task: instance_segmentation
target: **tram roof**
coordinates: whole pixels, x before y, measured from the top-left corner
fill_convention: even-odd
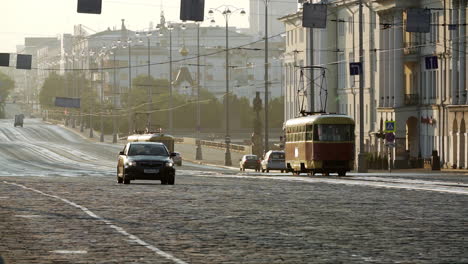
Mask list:
[[[134,134],[129,136],[127,140],[130,142],[148,142],[155,141],[163,139],[172,139],[173,141],[174,137],[172,136],[167,134],[157,133],[149,133],[145,134]]]
[[[354,120],[351,116],[340,114],[314,114],[316,115],[312,115],[301,117],[290,119],[285,122],[285,126],[307,125],[308,124],[355,124]]]

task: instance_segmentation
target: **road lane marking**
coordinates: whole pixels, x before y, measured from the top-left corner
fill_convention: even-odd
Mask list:
[[[111,228],[115,230],[119,233],[129,238],[133,242],[145,247],[159,255],[174,262],[178,264],[188,264],[185,262],[177,258],[170,254],[165,252],[154,246],[144,241],[138,237],[129,233],[121,227],[115,225],[110,221],[103,218],[97,215],[85,207],[68,200],[55,195],[48,194],[43,192],[20,184],[7,182],[8,181],[3,181],[3,183],[12,185],[41,194],[42,195],[53,198],[63,201],[63,202],[81,210],[91,217],[103,222]]]
[[[14,215],[14,217],[29,218],[37,218],[42,216],[39,215]]]
[[[294,182],[320,183],[349,185],[358,186],[363,186],[379,188],[404,189],[409,190],[415,190],[428,191],[461,195],[468,195],[468,188],[463,185],[457,184],[459,183],[435,181],[427,181],[415,180],[380,178],[375,177],[370,178],[362,177],[349,177],[341,179],[329,178],[306,177],[288,176],[269,176],[265,175],[261,176],[257,175],[236,175],[222,174],[218,172],[191,171],[179,170],[191,176],[204,177],[231,178],[262,179],[265,180],[274,180]]]
[[[81,250],[77,250],[73,251],[69,250],[53,250],[55,251],[50,251],[48,252],[59,254],[86,254],[87,252],[88,251]]]

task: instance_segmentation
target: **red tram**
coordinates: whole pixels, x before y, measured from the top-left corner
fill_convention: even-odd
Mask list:
[[[354,135],[355,123],[351,116],[335,114],[316,114],[292,119],[285,122],[284,129],[286,142],[285,144],[286,164],[289,171],[296,175],[303,173],[311,174],[320,173],[327,175],[331,173],[337,173],[341,176],[345,176],[347,172],[353,170],[354,166],[355,152],[355,133]]]

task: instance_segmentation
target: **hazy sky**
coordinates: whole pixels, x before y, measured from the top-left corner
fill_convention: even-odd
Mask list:
[[[24,44],[24,37],[53,37],[63,33],[73,33],[73,25],[82,24],[91,29],[99,32],[110,27],[120,27],[121,19],[125,19],[127,27],[132,30],[139,30],[148,28],[150,21],[153,21],[155,26],[159,22],[161,3],[163,7],[167,21],[179,22],[179,12],[180,0],[103,0],[102,15],[82,14],[76,13],[77,5],[77,0],[1,0],[2,15],[0,17],[0,52],[16,52],[16,45]],[[214,8],[224,5],[233,5],[244,8],[248,13],[249,7],[249,0],[205,0],[205,15],[210,8]],[[248,16],[242,17],[239,15],[230,19],[230,26],[248,27]],[[220,22],[224,19],[220,18],[216,22]]]

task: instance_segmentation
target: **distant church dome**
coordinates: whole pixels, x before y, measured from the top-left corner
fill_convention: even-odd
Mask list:
[[[179,51],[180,54],[185,57],[186,56],[188,55],[189,51],[184,45]]]

